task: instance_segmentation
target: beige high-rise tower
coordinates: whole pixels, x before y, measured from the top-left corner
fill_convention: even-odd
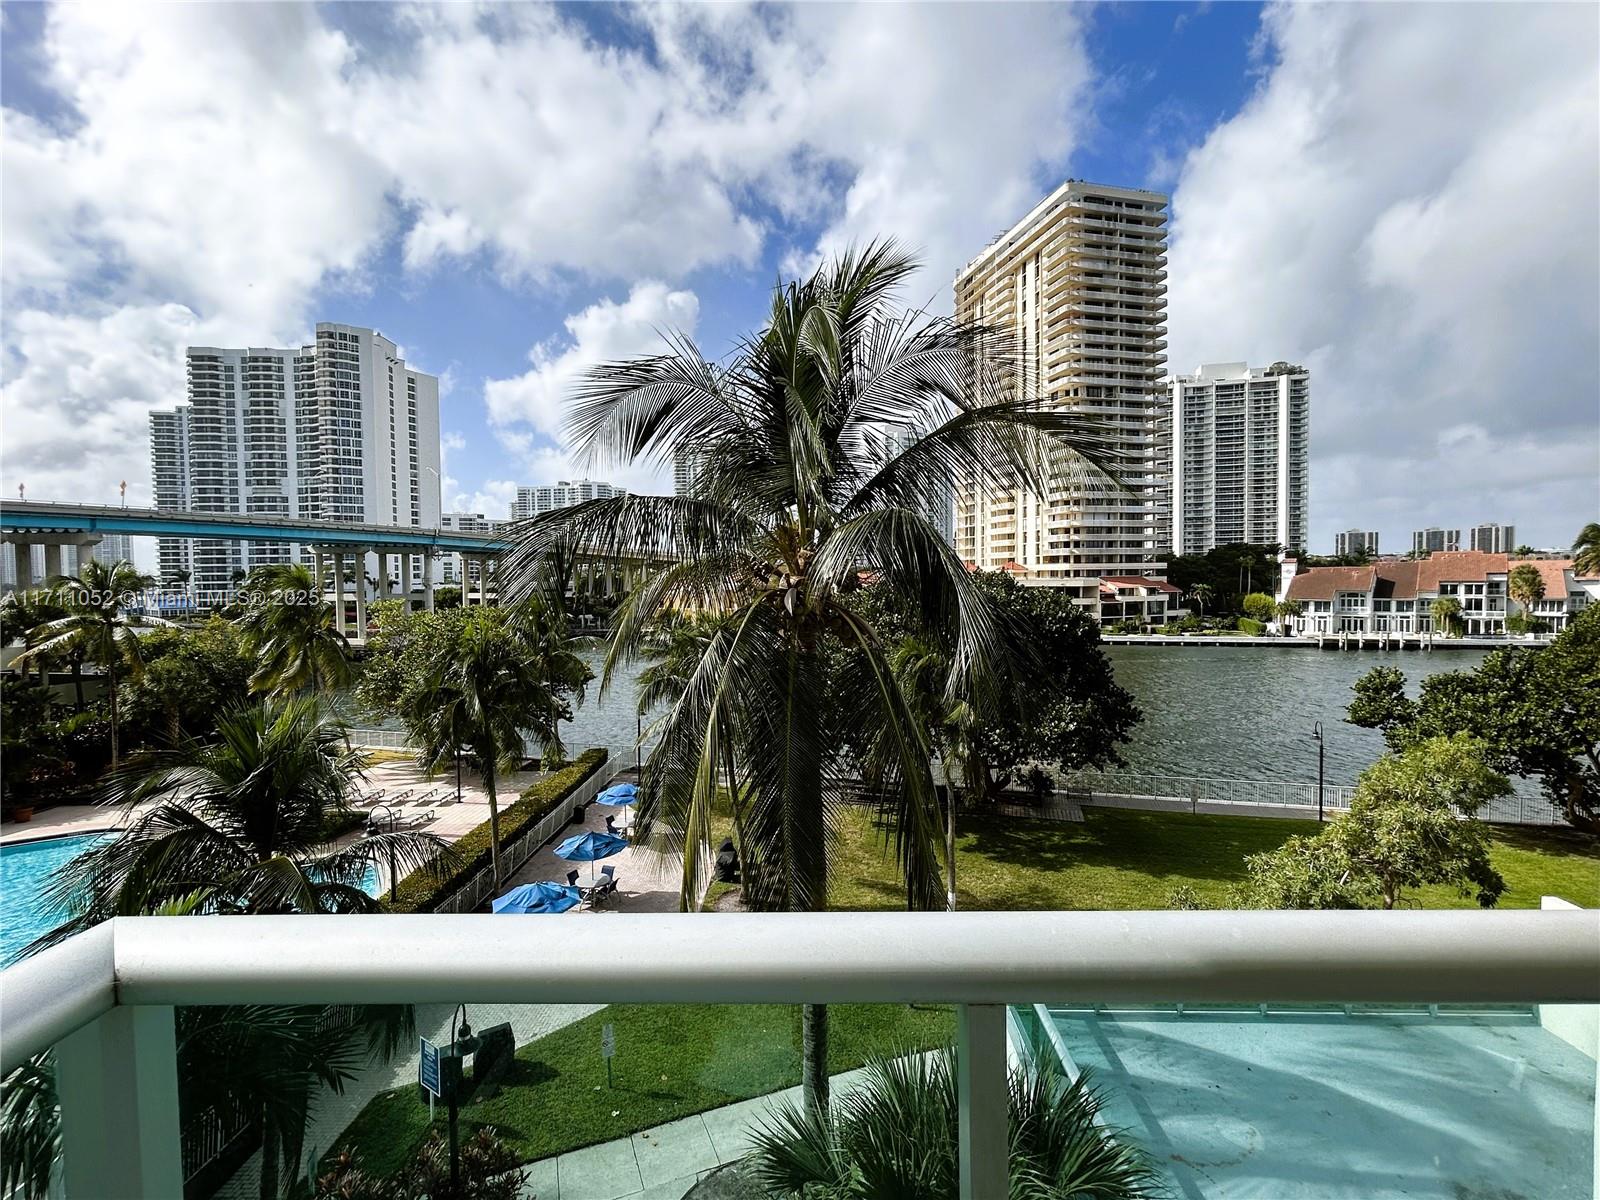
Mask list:
[[[957,489],[954,545],[962,558],[985,570],[1007,569],[1025,584],[1067,588],[1082,603],[1098,610],[1101,578],[1162,575],[1156,554],[1158,483],[1154,435],[1164,400],[1167,195],[1069,180],[968,264],[955,280],[955,316],[1004,330],[1017,340],[1025,388],[1034,396],[1102,419],[1124,461],[1120,474],[1127,492],[1064,485],[1043,498],[1022,490]]]

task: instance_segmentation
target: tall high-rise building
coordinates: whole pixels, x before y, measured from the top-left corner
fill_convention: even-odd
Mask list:
[[[1514,524],[1483,523],[1470,529],[1470,549],[1476,551],[1508,554],[1512,552],[1516,545]]]
[[[1266,368],[1251,368],[1240,362],[1202,365],[1191,375],[1174,375],[1168,382],[1168,408],[1157,430],[1158,474],[1163,479],[1163,525],[1170,535],[1162,539],[1177,555],[1202,554],[1218,546],[1244,542],[1304,549],[1308,534],[1309,414],[1309,375],[1304,368],[1280,361]]]
[[[150,446],[155,508],[184,511],[189,509],[189,407],[181,406],[174,410],[150,412]],[[191,568],[190,544],[187,539],[165,537],[158,539],[158,570],[162,582],[185,577]]]
[[[704,467],[704,456],[696,450],[686,447],[679,447],[674,454],[674,494],[680,496],[689,496],[693,494],[698,480]]]
[[[606,482],[585,479],[578,481],[561,481],[551,485],[519,486],[509,512],[510,519],[514,521],[524,520],[550,511],[598,499],[605,499],[626,495],[626,490]]]
[[[1166,230],[1168,197],[1161,193],[1068,180],[964,267],[954,280],[956,317],[997,328],[1015,340],[1021,395],[1101,421],[1118,456],[1123,490],[1063,479],[1045,496],[1020,487],[992,489],[967,480],[956,481],[954,545],[959,556],[982,569],[1008,569],[1025,584],[1064,588],[1089,608],[1098,607],[1101,577],[1160,575],[1165,566],[1156,558],[1158,482],[1154,450],[1155,425],[1162,403],[1166,316]]]
[[[187,350],[188,405],[151,415],[152,466],[157,507],[407,527],[436,527],[440,520],[438,380],[407,366],[394,343],[371,329],[319,322],[314,344],[297,349],[192,347]],[[163,575],[186,568],[196,588],[209,592],[224,590],[238,572],[266,563],[309,559],[309,551],[285,542],[238,543],[211,539],[164,539],[159,554]]]
[[[1376,556],[1379,551],[1379,535],[1377,531],[1367,531],[1354,529],[1335,534],[1335,556]]]
[[[1458,552],[1461,548],[1461,529],[1447,529],[1436,527],[1430,527],[1422,530],[1414,531],[1412,539],[1412,555],[1422,556],[1436,552]]]
[[[102,535],[100,542],[90,547],[87,554],[79,557],[87,558],[91,557],[95,560],[109,565],[120,561],[133,562],[134,558],[131,535],[115,533],[107,533]]]

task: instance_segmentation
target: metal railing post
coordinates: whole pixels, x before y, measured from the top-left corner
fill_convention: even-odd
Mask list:
[[[1009,1195],[1009,1095],[1005,1006],[997,1004],[963,1004],[958,1008],[958,1023],[959,1175],[961,1200],[991,1200]]]
[[[56,1079],[61,1108],[63,1193],[67,1199],[121,1196],[131,1200],[170,1200],[183,1194],[174,1008],[166,1006],[132,1007],[118,1006],[56,1043]]]

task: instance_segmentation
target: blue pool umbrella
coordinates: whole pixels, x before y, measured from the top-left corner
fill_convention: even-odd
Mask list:
[[[538,882],[518,886],[502,896],[492,901],[491,908],[494,913],[556,913],[563,912],[577,905],[580,899],[577,888],[550,882]]]
[[[623,783],[607,788],[596,797],[597,802],[603,805],[621,807],[631,805],[637,801],[637,787],[630,783]]]
[[[568,838],[555,848],[555,854],[560,858],[571,861],[595,861],[613,856],[625,850],[629,844],[626,839],[612,834],[591,831]]]

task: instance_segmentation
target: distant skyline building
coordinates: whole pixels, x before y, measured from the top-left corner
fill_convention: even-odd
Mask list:
[[[132,540],[131,535],[115,533],[106,533],[101,536],[101,541],[90,548],[89,557],[108,565],[121,561],[132,563],[134,559]]]
[[[1414,531],[1412,538],[1412,555],[1418,555],[1445,552],[1456,552],[1461,550],[1461,530],[1435,527]]]
[[[232,513],[407,527],[437,527],[440,523],[438,378],[408,367],[394,342],[368,328],[318,322],[315,343],[296,349],[193,346],[186,351],[188,405],[151,413],[152,474],[157,507],[207,513]],[[157,553],[163,575],[190,570],[194,587],[204,591],[225,591],[237,573],[267,563],[310,560],[310,549],[279,542],[230,542],[217,539],[161,539]]]
[[[1335,556],[1376,556],[1379,552],[1379,535],[1377,531],[1367,531],[1354,529],[1335,534]]]
[[[1065,482],[1043,497],[1021,488],[990,489],[971,480],[955,480],[954,546],[959,556],[983,570],[1009,569],[1023,584],[1063,588],[1078,602],[1098,612],[1102,578],[1158,576],[1165,568],[1156,555],[1158,489],[1153,434],[1164,396],[1168,195],[1069,179],[965,265],[955,278],[955,316],[999,329],[1014,339],[1022,395],[1101,420],[1122,463],[1124,490]]]
[[[525,520],[549,511],[599,499],[607,499],[628,494],[625,489],[604,481],[582,480],[576,481],[560,481],[550,485],[519,486],[509,509],[509,518],[513,521]]]
[[[1307,369],[1280,360],[1265,368],[1252,368],[1242,362],[1203,364],[1190,374],[1169,377],[1167,409],[1157,430],[1157,474],[1170,489],[1167,544],[1179,555],[1203,554],[1221,545],[1236,543],[1277,544],[1289,549],[1306,549],[1308,533],[1310,383]]]
[[[1488,553],[1511,553],[1516,547],[1515,526],[1510,524],[1484,523],[1470,529],[1470,550]]]
[[[455,532],[492,533],[503,527],[507,522],[491,519],[480,513],[450,512],[441,515],[440,529]],[[476,560],[469,560],[460,553],[446,553],[440,559],[440,583],[459,586],[465,581],[474,583],[479,579],[480,567]]]

